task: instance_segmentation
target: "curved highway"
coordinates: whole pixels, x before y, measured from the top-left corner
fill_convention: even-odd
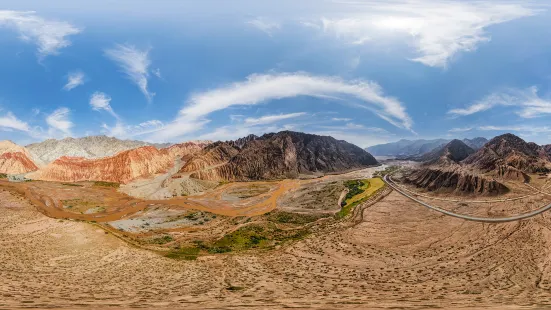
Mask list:
[[[428,204],[410,195],[401,189],[393,183],[392,178],[387,175],[385,175],[383,179],[388,185],[401,194],[410,199],[432,210],[454,217],[466,220],[479,222],[494,223],[501,223],[508,222],[517,221],[530,218],[540,214],[547,211],[551,209],[551,203],[541,208],[527,213],[511,216],[510,217],[494,218],[479,217],[460,214],[456,213],[437,207]]]

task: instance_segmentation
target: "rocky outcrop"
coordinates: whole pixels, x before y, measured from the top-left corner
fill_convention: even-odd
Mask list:
[[[37,170],[38,168],[27,156],[24,152],[7,152],[0,155],[0,173],[7,174],[23,174]]]
[[[81,157],[72,157],[64,156],[56,160],[40,170],[30,175],[29,178],[51,181],[76,182],[79,181],[101,181],[121,183],[125,184],[133,180],[141,178],[148,178],[160,173],[164,173],[173,166],[176,158],[190,155],[200,150],[204,147],[204,143],[197,143],[191,142],[171,146],[171,147],[159,150],[152,146],[147,146],[121,152],[113,156],[96,159],[88,159]]]
[[[239,150],[226,142],[216,142],[206,147],[200,152],[197,153],[189,159],[179,172],[182,173],[204,170],[217,167],[221,165],[227,164],[231,159],[239,153]]]
[[[501,176],[512,175],[509,173],[505,173],[513,168],[524,173],[546,173],[551,171],[551,163],[544,147],[539,146],[534,143],[528,143],[516,136],[511,134],[505,134],[494,138],[478,151],[463,161],[464,164],[476,169]]]
[[[427,162],[418,170],[405,177],[405,181],[430,190],[450,189],[454,191],[481,194],[499,194],[506,191],[506,186],[498,181],[508,181],[529,182],[531,173],[546,173],[551,171],[551,166],[549,150],[546,146],[542,147],[534,143],[529,143],[512,134],[505,134],[494,138],[473,154],[470,148],[460,141],[453,141],[439,152],[434,152],[428,156],[432,158],[442,156]]]
[[[459,162],[463,160],[475,152],[475,151],[460,140],[455,139],[443,146],[421,156],[411,158],[411,160],[419,161],[424,162],[424,165],[451,165]]]
[[[51,139],[38,143],[27,145],[26,147],[29,151],[33,159],[39,166],[43,166],[63,156],[72,157],[81,157],[89,159],[94,159],[112,156],[120,152],[146,146],[154,146],[158,148],[168,147],[171,144],[154,144],[140,141],[128,140],[120,140],[116,138],[104,136],[90,136],[81,138],[66,138],[61,140]]]
[[[277,133],[267,134],[260,137],[250,136],[237,142],[218,142],[206,148],[188,161],[181,171],[191,173],[191,177],[209,180],[226,180],[233,181],[295,178],[302,174],[341,172],[377,164],[376,160],[369,153],[354,145],[331,137],[314,135],[296,132],[285,131]]]
[[[28,151],[23,147],[16,144],[11,141],[6,140],[4,141],[0,141],[0,173],[5,174],[22,174],[37,170],[38,168],[34,162],[30,158]]]
[[[404,178],[405,183],[410,183],[430,191],[444,191],[453,192],[457,194],[466,194],[495,195],[502,194],[508,192],[508,188],[501,183],[493,179],[490,179],[480,175],[463,172],[459,169],[447,169],[425,168],[416,171]]]

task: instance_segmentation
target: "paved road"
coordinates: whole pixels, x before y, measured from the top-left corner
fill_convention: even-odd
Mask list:
[[[398,192],[408,198],[432,210],[454,217],[466,220],[479,222],[494,223],[501,223],[508,222],[517,221],[530,218],[540,214],[547,211],[551,209],[551,203],[539,209],[526,213],[508,217],[497,218],[493,218],[479,217],[460,214],[456,213],[433,206],[426,203],[410,195],[401,189],[393,183],[392,178],[385,174],[384,178],[385,182],[391,187]]]

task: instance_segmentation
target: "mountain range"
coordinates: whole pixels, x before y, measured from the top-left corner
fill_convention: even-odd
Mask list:
[[[42,166],[46,165],[63,156],[74,157],[80,157],[88,159],[95,159],[114,155],[120,152],[146,146],[153,146],[160,149],[170,146],[170,144],[154,144],[141,141],[131,140],[120,140],[116,138],[104,136],[88,136],[90,137],[74,138],[69,137],[61,140],[51,139],[38,143],[27,145],[26,148],[31,155],[33,160],[37,165]]]
[[[423,155],[445,145],[451,141],[451,139],[439,139],[427,140],[423,139],[415,140],[409,140],[403,139],[396,142],[376,145],[366,148],[366,150],[375,156],[387,156],[406,157]],[[488,140],[482,137],[471,139],[463,139],[462,142],[463,142],[474,150],[480,149]]]
[[[267,134],[260,137],[252,135],[233,141],[220,142],[202,141],[193,141],[172,145],[154,145],[139,141],[127,141],[101,136],[75,139],[49,140],[25,147],[19,146],[9,141],[0,142],[0,173],[11,174],[26,174],[27,178],[50,181],[74,182],[91,180],[113,182],[125,184],[138,179],[146,179],[168,172],[176,167],[179,174],[196,179],[211,181],[234,181],[295,178],[302,174],[320,174],[346,171],[378,164],[374,157],[364,150],[352,144],[326,136],[320,136],[296,132],[285,131],[277,133]],[[173,179],[179,179],[177,174]]]
[[[252,136],[234,141],[215,143],[194,156],[183,167],[180,172],[188,172],[197,171],[190,176],[198,179],[211,180],[237,181],[269,179],[296,178],[303,174],[320,174],[346,171],[378,164],[377,160],[366,151],[350,143],[327,136],[323,136],[287,131],[276,133],[266,134],[260,137]]]
[[[525,141],[511,133],[495,137],[476,152],[462,141],[454,140],[443,147],[420,157],[424,164],[405,177],[404,181],[429,190],[449,190],[464,193],[487,194],[499,194],[509,191],[504,182],[513,181],[530,182],[530,174],[541,173],[547,173],[551,171],[551,149],[549,145],[540,146],[534,143]]]

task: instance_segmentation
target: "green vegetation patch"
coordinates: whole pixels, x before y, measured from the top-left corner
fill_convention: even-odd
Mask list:
[[[349,189],[349,191],[341,203],[341,210],[336,214],[336,218],[339,219],[346,217],[356,206],[364,202],[371,197],[374,193],[385,185],[381,178],[372,178],[371,179],[359,180],[353,180],[345,182],[345,186]]]
[[[211,254],[237,252],[255,249],[271,249],[280,244],[287,241],[299,240],[308,235],[309,231],[305,229],[282,230],[277,228],[274,224],[270,224],[263,226],[254,224],[248,226],[242,227],[213,242],[206,242],[199,240],[194,242],[195,247],[192,247]]]
[[[104,187],[119,188],[121,184],[113,182],[95,181],[94,184],[94,186],[100,187]]]
[[[309,214],[297,213],[281,211],[273,211],[268,214],[268,220],[276,223],[293,224],[302,225],[314,222],[321,218],[324,218],[330,216],[327,214]]]
[[[250,225],[248,226],[239,228],[239,229],[224,236],[209,247],[208,251],[211,253],[220,253],[245,250],[253,248],[261,248],[265,247],[268,240],[268,233],[266,232],[264,227],[255,225]]]
[[[7,179],[8,177],[8,175],[4,173],[0,173],[0,179]]]
[[[173,237],[169,235],[165,235],[161,237],[157,237],[150,240],[150,243],[155,244],[159,244],[161,245],[174,241]]]

